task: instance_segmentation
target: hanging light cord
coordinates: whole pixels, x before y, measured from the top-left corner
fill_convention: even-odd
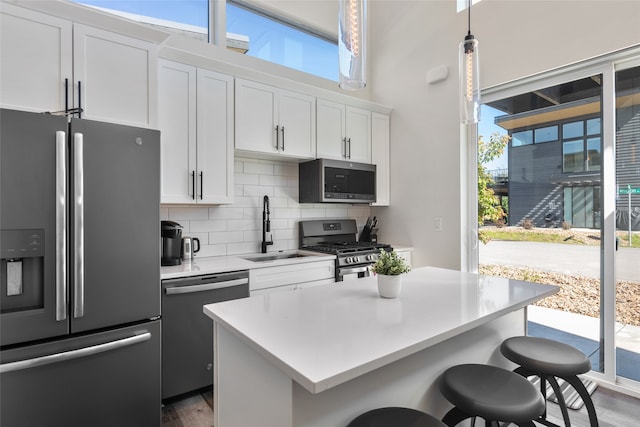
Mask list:
[[[471,16],[471,0],[468,0],[468,35],[471,35],[470,27],[471,19],[470,14]]]

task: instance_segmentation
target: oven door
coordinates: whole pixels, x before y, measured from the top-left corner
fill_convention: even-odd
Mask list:
[[[352,279],[356,279],[370,276],[369,264],[365,265],[362,265],[346,267],[340,267],[337,271],[337,281],[340,281]]]

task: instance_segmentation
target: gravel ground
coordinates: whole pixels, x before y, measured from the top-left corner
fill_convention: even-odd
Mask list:
[[[535,305],[599,318],[599,299],[600,285],[599,280],[578,275],[568,275],[525,268],[520,268],[492,265],[481,265],[478,271],[482,274],[510,278],[560,286],[561,290],[556,294],[535,303]],[[624,324],[640,326],[640,283],[635,282],[619,281],[616,288],[617,310],[617,321]]]
[[[560,292],[553,296],[534,303],[536,305],[598,318],[599,316],[600,283],[598,279],[576,275],[569,275],[524,268],[520,268],[492,265],[480,265],[480,273],[483,274],[511,278],[560,286]],[[618,281],[616,290],[617,310],[617,321],[624,324],[640,326],[640,282]],[[588,245],[600,245],[600,231],[586,229],[536,228],[528,230],[521,227],[504,227],[500,230],[527,233],[551,233],[561,235],[568,239]],[[490,230],[495,227],[482,227]],[[617,235],[623,235],[619,231]]]

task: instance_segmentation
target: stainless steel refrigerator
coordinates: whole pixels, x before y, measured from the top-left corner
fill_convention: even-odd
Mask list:
[[[63,117],[2,109],[0,113],[0,250],[0,426],[161,426],[159,198],[160,194],[160,140],[158,131]]]

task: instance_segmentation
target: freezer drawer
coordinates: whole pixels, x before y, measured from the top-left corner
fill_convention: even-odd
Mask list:
[[[89,426],[96,427],[129,426],[161,426],[160,332],[160,320],[114,330],[3,351],[0,354],[0,425],[19,427],[72,427]]]
[[[229,300],[249,297],[249,276],[247,271],[237,272],[198,276],[181,279],[163,280],[162,285],[162,398],[164,399],[212,385],[213,380],[213,323],[203,312],[203,305]]]

